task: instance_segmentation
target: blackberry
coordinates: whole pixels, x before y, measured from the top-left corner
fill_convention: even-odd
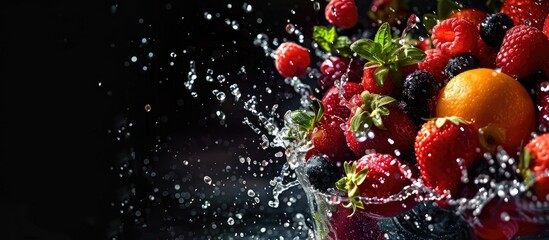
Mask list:
[[[511,18],[507,15],[503,13],[496,13],[487,17],[480,25],[480,37],[487,45],[495,48],[499,48],[506,33],[508,29],[513,28],[514,24]]]
[[[445,73],[448,77],[450,79],[462,72],[473,69],[481,67],[479,58],[469,53],[461,53],[453,56],[449,59],[444,70]]]
[[[536,95],[537,95],[536,102],[539,110],[537,116],[538,117],[537,122],[537,128],[540,133],[545,133],[549,132],[549,81],[541,81],[537,84]]]
[[[409,211],[392,218],[385,218],[377,220],[380,228],[388,237],[388,239],[402,239],[400,240],[415,239],[420,240],[427,239],[431,240],[436,239],[470,239],[472,238],[468,224],[460,217],[448,210],[443,209],[434,205],[432,201],[427,202],[422,202]]]
[[[404,81],[402,95],[400,106],[403,110],[413,120],[416,125],[420,125],[425,121],[421,118],[429,118],[431,110],[433,109],[437,91],[438,90],[437,81],[433,75],[426,71],[420,70],[416,70],[407,76]]]
[[[325,155],[315,155],[309,159],[305,165],[304,170],[307,176],[312,187],[320,191],[325,192],[330,188],[334,188],[336,182],[340,179],[341,175],[338,168],[333,160],[329,159],[329,157]]]
[[[347,81],[360,83],[361,81],[363,70],[363,64],[357,59],[350,59],[339,57],[332,56],[325,60],[324,60],[320,67],[322,74],[318,79],[318,83],[321,89],[326,90],[333,86],[335,81],[341,79],[346,72],[347,74]]]

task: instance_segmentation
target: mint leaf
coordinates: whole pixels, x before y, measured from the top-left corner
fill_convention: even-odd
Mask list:
[[[374,41],[376,43],[380,44],[382,50],[389,46],[391,44],[392,40],[391,32],[389,24],[386,22],[379,27],[379,28],[375,36]]]
[[[360,39],[351,44],[350,48],[361,57],[369,61],[373,61],[374,62],[378,60],[374,57],[374,53],[375,45],[376,45],[373,40],[369,39]]]
[[[348,36],[339,36],[334,43],[333,48],[343,57],[350,57],[352,54],[352,50],[351,52],[350,46],[352,43]]]
[[[402,51],[398,53],[397,58],[397,62],[399,66],[405,66],[414,64],[420,62],[425,58],[426,54],[420,49],[413,47],[407,47]]]
[[[325,26],[314,26],[313,31],[313,40],[324,50],[330,53],[333,49],[334,42],[335,42],[338,36],[335,27],[331,27],[329,28]]]
[[[307,132],[313,129],[314,127],[315,115],[307,113],[306,111],[302,110],[297,110],[290,113],[290,118],[293,123],[297,125],[300,131],[305,131]]]

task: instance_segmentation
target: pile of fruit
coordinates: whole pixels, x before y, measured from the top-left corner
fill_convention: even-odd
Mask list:
[[[311,65],[310,49],[290,41],[282,43],[276,51],[275,67],[283,77],[299,77],[316,68],[321,71],[315,84],[320,94],[313,110],[299,109],[291,112],[289,120],[296,128],[288,132],[288,139],[305,138],[309,145],[303,161],[306,178],[316,193],[348,199],[330,208],[330,228],[321,237],[344,239],[499,239],[511,239],[521,236],[534,236],[549,228],[549,95],[549,0],[489,0],[485,8],[475,8],[445,0],[438,0],[438,11],[419,15],[406,13],[412,6],[389,0],[372,1],[368,15],[376,32],[372,37],[359,38],[352,33],[360,30],[358,10],[354,0],[331,0],[325,7],[326,26],[315,26],[312,38],[316,47],[327,53],[318,65]],[[395,31],[411,32],[423,26],[427,36],[419,37],[412,34],[396,36]],[[394,27],[404,22],[405,29]],[[413,220],[418,217],[429,225]]]

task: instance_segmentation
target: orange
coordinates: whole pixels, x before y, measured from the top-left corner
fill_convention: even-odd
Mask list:
[[[536,115],[533,102],[527,91],[518,81],[506,74],[487,68],[479,68],[460,73],[448,82],[439,94],[436,107],[436,117],[458,116],[470,121],[479,131],[479,137],[484,150],[493,152],[499,144],[509,153],[513,153],[530,139],[535,127]]]

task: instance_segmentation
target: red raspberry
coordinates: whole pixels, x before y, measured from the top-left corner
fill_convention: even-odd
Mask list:
[[[473,54],[480,59],[481,65],[482,67],[487,68],[492,68],[492,69],[496,68],[495,62],[497,56],[498,50],[499,49],[488,46],[482,39],[483,38],[479,38],[477,42],[477,45]]]
[[[456,18],[449,18],[439,23],[433,27],[433,32],[432,37],[435,48],[441,49],[442,52],[447,55],[452,56],[459,53],[469,52],[473,51],[477,43],[479,36],[478,28],[468,20]]]
[[[476,26],[478,26],[488,15],[488,14],[480,10],[472,8],[464,8],[450,15],[448,18],[459,18],[468,20],[474,24]]]
[[[347,81],[352,82],[360,82],[362,74],[362,64],[359,59],[353,59],[352,61],[349,59],[340,57],[332,56],[322,62],[320,69],[322,73],[318,80],[319,85],[323,90],[328,89],[333,85],[336,80],[340,80],[344,74],[347,74]]]
[[[332,24],[337,27],[346,28],[352,28],[357,24],[358,20],[358,10],[354,0],[331,0],[327,5],[325,9],[325,16],[328,21]]]
[[[545,23],[543,25],[543,34],[544,32],[546,36],[549,37],[549,14],[547,14],[547,17],[545,19]]]
[[[426,56],[424,60],[418,63],[418,69],[426,71],[432,74],[437,80],[438,84],[443,84],[447,77],[444,72],[446,66],[450,57],[444,54],[438,49],[430,49],[425,52]]]
[[[308,49],[305,48],[293,42],[284,42],[279,46],[275,52],[275,66],[278,72],[284,77],[290,77],[299,76],[303,75],[306,71],[310,64],[310,57]]]
[[[515,25],[529,25],[534,27],[540,30],[543,28],[544,21],[546,17],[549,12],[549,1],[545,0],[506,0],[501,8],[500,12],[507,14],[513,21]]]
[[[345,120],[347,120],[351,112],[346,106],[345,101],[349,101],[354,95],[362,93],[363,89],[362,85],[358,83],[352,82],[348,82],[342,85],[344,91],[343,96],[344,100],[340,98],[339,88],[336,86],[332,86],[324,95],[322,99],[322,103],[324,107],[324,115],[335,115],[340,117]]]
[[[543,68],[546,63],[549,59],[549,39],[541,31],[534,27],[523,25],[518,25],[508,30],[503,40],[502,45],[497,55],[496,62],[496,66],[501,69],[502,72],[507,74],[516,78],[524,78]]]

